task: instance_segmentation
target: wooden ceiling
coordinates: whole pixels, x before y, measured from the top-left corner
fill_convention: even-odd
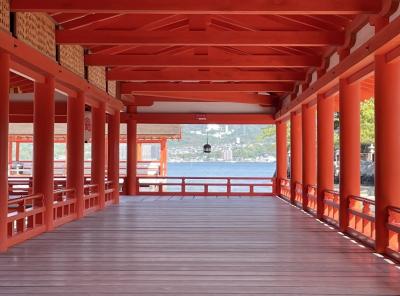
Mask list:
[[[298,85],[309,82],[311,71],[323,69],[325,58],[345,45],[354,26],[367,21],[369,15],[379,13],[383,4],[380,0],[234,0],[144,0],[140,1],[126,0],[43,0],[39,1],[25,0],[12,0],[12,11],[47,12],[59,26],[55,38],[58,44],[80,44],[88,50],[85,59],[86,65],[107,67],[107,79],[121,82],[121,94],[127,94],[127,104],[133,104],[160,101],[228,102],[254,104],[279,107],[281,99],[293,93]]]

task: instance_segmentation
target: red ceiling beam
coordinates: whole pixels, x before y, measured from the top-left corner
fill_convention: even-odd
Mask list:
[[[93,54],[84,56],[86,65],[95,66],[121,66],[144,67],[217,67],[222,68],[224,67],[245,68],[249,67],[254,68],[279,67],[317,67],[321,66],[322,60],[319,56],[304,56],[288,55],[259,55],[255,56],[235,55],[228,54],[224,56],[215,57],[211,56],[166,56],[144,55],[114,55]]]
[[[139,113],[132,115],[125,113],[121,113],[121,122],[127,122],[128,117],[133,115],[137,123],[146,124],[216,124],[274,124],[275,122],[273,115],[265,114],[229,114],[209,113],[205,114],[183,113]]]
[[[151,92],[145,93],[135,92],[133,94],[135,98],[147,98],[150,100],[155,101],[159,100],[161,101],[165,101],[165,99],[170,99],[176,101],[194,101],[217,102],[224,102],[237,103],[254,104],[266,106],[273,106],[277,103],[277,99],[275,97],[268,95],[264,95],[241,93],[230,94],[222,93],[213,93],[203,92],[199,93],[187,92]]]
[[[292,92],[295,86],[291,83],[279,83],[275,82],[267,83],[205,83],[201,84],[197,83],[134,83],[130,82],[121,84],[121,94],[139,93],[148,92],[154,93],[163,92],[203,92]]]
[[[183,69],[176,69],[178,70],[154,71],[137,71],[115,70],[112,71],[107,74],[107,80],[130,81],[134,81],[138,82],[143,81],[161,81],[165,82],[172,81],[187,81],[185,82],[196,81],[220,82],[229,81],[304,81],[306,77],[306,72],[284,71],[252,71],[230,70],[223,70],[201,71]]]
[[[26,0],[14,0],[10,2],[12,10],[17,11],[51,12],[98,13],[121,13],[166,14],[261,14],[269,15],[274,14],[280,15],[285,14],[295,15],[304,14],[355,14],[366,13],[371,14],[379,12],[382,5],[381,1],[369,0],[331,0],[327,1],[315,0],[309,0],[305,1],[291,0],[278,1],[274,0],[249,0],[245,1],[241,0],[228,0],[224,1],[206,0],[144,0],[140,1],[124,0],[115,0],[111,1],[107,0],[71,0],[67,1],[63,0],[42,0],[38,1]]]
[[[108,45],[118,45],[128,44],[142,46],[174,46],[178,45],[191,46],[317,46],[340,45],[344,44],[345,36],[344,32],[332,31],[259,31],[255,32],[247,31],[193,31],[195,32],[185,31],[174,32],[166,31],[150,31],[152,32],[141,31],[101,30],[91,31],[79,29],[80,30],[62,30],[56,32],[56,42],[62,44]]]

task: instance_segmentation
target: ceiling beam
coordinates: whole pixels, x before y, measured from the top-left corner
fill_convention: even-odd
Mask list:
[[[265,83],[141,83],[127,82],[121,84],[121,94],[139,93],[148,92],[154,93],[163,92],[239,92],[292,92],[295,86],[291,83],[279,83],[275,82]]]
[[[369,14],[378,13],[382,5],[382,1],[364,0],[330,0],[326,1],[316,0],[309,0],[300,2],[297,0],[286,0],[282,1],[270,0],[249,0],[245,1],[239,0],[227,0],[223,1],[207,0],[144,0],[140,1],[124,0],[115,0],[111,1],[107,0],[42,0],[38,1],[26,0],[13,0],[10,5],[13,11],[47,12],[100,13],[130,13],[153,14],[258,14],[263,14],[267,15],[276,14],[280,15],[287,14],[291,15],[310,14],[321,14],[325,15],[330,14],[358,14],[365,13]]]
[[[237,103],[254,104],[266,106],[274,106],[277,102],[277,98],[269,95],[264,95],[241,93],[230,94],[222,93],[213,93],[203,92],[199,93],[193,92],[177,92],[149,92],[145,93],[135,92],[133,93],[134,97],[141,98],[147,98],[153,101],[169,99],[177,101],[185,101],[224,102]]]
[[[168,56],[146,55],[114,55],[92,54],[85,56],[85,64],[92,66],[105,66],[109,67],[116,66],[147,67],[209,67],[207,68],[216,67],[223,68],[227,67],[232,68],[245,68],[249,67],[254,68],[279,67],[320,67],[322,63],[321,57],[316,56],[276,55],[229,55],[216,57],[199,55],[195,56]]]
[[[110,45],[128,45],[126,44],[141,46],[175,46],[179,45],[186,46],[326,46],[343,45],[345,40],[345,33],[336,31],[259,31],[255,32],[249,31],[193,31],[195,32],[185,31],[174,32],[168,31],[150,31],[152,32],[141,31],[101,30],[91,31],[79,29],[80,30],[61,30],[56,32],[56,42],[61,44]]]
[[[159,71],[130,71],[115,69],[107,73],[107,79],[111,80],[139,82],[148,81],[160,81],[164,82],[175,81],[183,81],[187,82],[194,81],[206,82],[204,81],[213,82],[238,81],[304,81],[306,78],[306,72],[284,71],[252,71],[230,70],[229,69],[223,70],[200,71],[194,70],[182,69]]]

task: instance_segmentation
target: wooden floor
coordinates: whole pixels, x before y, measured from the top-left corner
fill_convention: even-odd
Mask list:
[[[13,248],[7,254],[0,254],[0,294],[13,295],[170,295],[178,296],[227,295],[400,295],[400,269],[390,264],[302,212],[277,198],[214,198],[191,197],[182,199],[178,197],[163,198],[153,197],[123,197],[120,206],[112,206],[104,211],[66,225]]]

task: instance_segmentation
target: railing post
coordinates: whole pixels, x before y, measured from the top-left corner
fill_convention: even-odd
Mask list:
[[[349,217],[348,212],[348,199],[350,195],[359,196],[360,194],[360,96],[360,85],[356,82],[351,84],[346,81],[348,80],[341,79],[339,85],[340,101],[339,105],[340,113],[340,200],[339,223],[339,227],[342,232],[346,231],[347,229]]]
[[[108,153],[109,153],[108,160],[108,179],[113,182],[113,186],[114,190],[113,195],[113,203],[118,204],[119,202],[119,152],[120,130],[120,110],[114,110],[114,114],[112,115],[109,123],[108,124],[108,146],[109,144]]]
[[[399,82],[400,78],[400,62],[396,61],[387,63],[385,56],[377,56],[375,60],[375,108],[376,140],[375,174],[376,218],[376,250],[380,253],[384,253],[388,244],[388,231],[386,225],[388,221],[388,206],[400,207],[400,164],[400,115],[400,86]]]
[[[79,93],[76,98],[69,97],[67,103],[68,108],[67,113],[67,188],[74,188],[75,192],[77,217],[80,218],[84,216],[84,189],[83,191],[84,183],[84,143],[85,97],[84,93]]]
[[[316,152],[317,147],[316,144],[316,107],[312,106],[302,105],[302,142],[303,146],[302,151],[303,170],[302,191],[302,206],[305,211],[308,207],[308,198],[307,191],[308,185],[312,185],[316,184],[317,175]]]
[[[281,121],[276,123],[276,155],[277,159],[276,166],[277,166],[276,171],[277,171],[276,178],[276,193],[278,196],[281,192],[280,185],[280,181],[287,178],[287,126],[286,122]]]
[[[324,207],[323,199],[325,190],[333,190],[334,182],[334,104],[334,97],[324,97],[323,95],[319,95],[317,99],[317,219],[323,219]]]
[[[100,104],[100,106],[96,108],[92,108],[92,166],[91,173],[92,183],[98,185],[99,203],[100,210],[105,207],[105,142],[105,121],[106,117],[105,108],[104,104]]]
[[[54,131],[55,111],[54,92],[55,94],[54,77],[47,77],[45,83],[35,83],[34,114],[33,156],[33,190],[34,194],[43,194],[44,198],[44,204],[46,209],[44,222],[47,227],[47,231],[53,229],[53,225],[54,177]]]
[[[7,247],[7,234],[8,230],[7,226],[8,204],[8,200],[9,196],[8,191],[8,144],[9,122],[9,84],[10,76],[9,72],[10,64],[10,57],[8,53],[0,52],[0,252],[6,251]]]
[[[136,110],[136,106],[128,106],[128,110],[127,133],[127,195],[136,195],[137,193],[137,133],[137,122],[135,117]]]
[[[301,123],[302,117],[301,113],[292,112],[291,115],[291,203],[295,205],[296,187],[296,183],[302,181],[302,138]]]

